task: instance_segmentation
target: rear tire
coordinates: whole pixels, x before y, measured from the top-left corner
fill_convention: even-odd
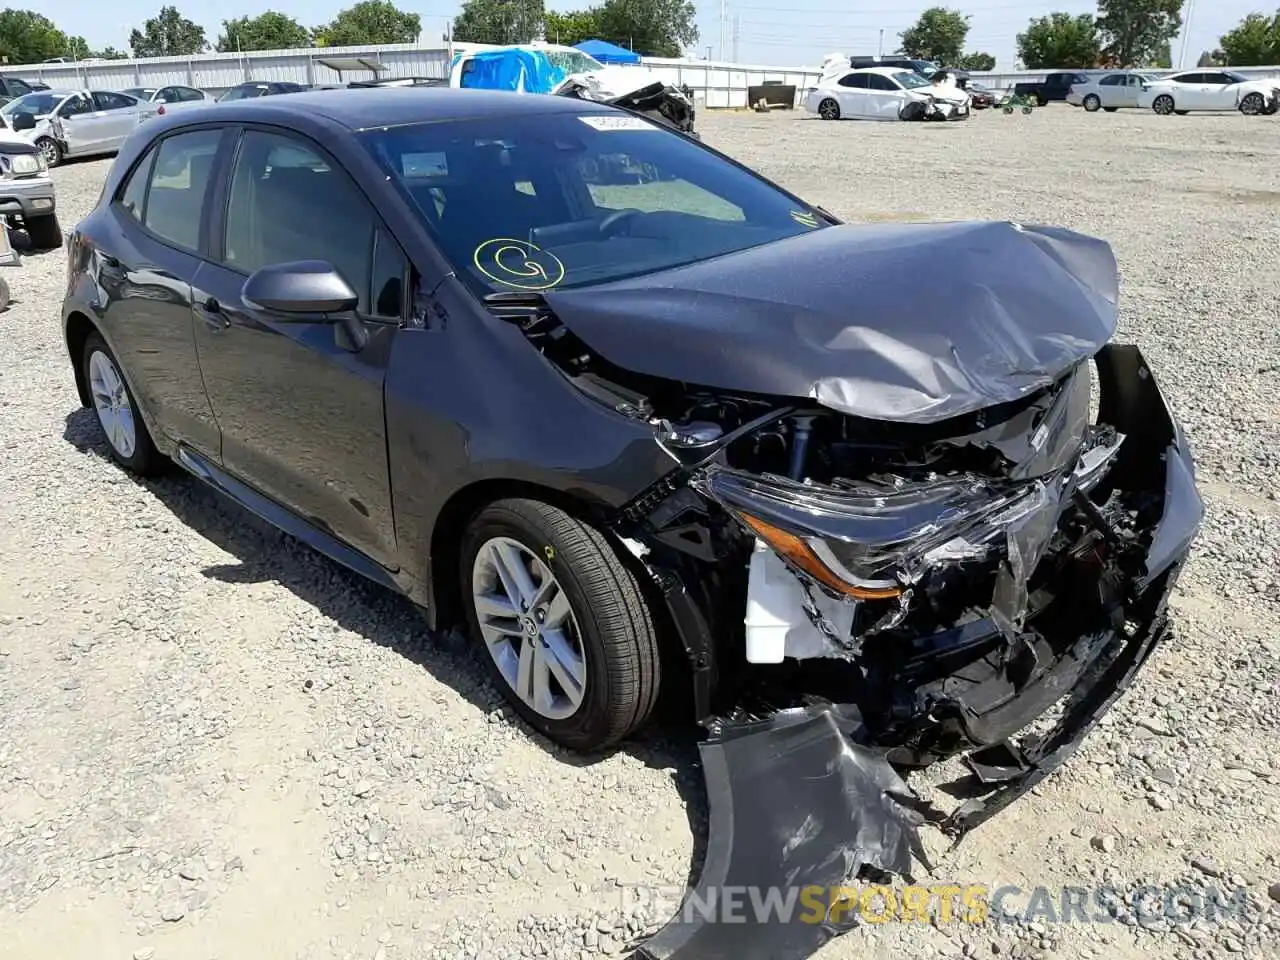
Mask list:
[[[156,448],[116,359],[100,333],[93,331],[86,339],[82,356],[82,374],[90,389],[91,399],[112,458],[127,470],[144,477],[162,474],[170,463]]]
[[[841,112],[838,102],[831,98],[824,98],[820,103],[818,107],[818,114],[822,120],[839,120],[841,116]]]
[[[1086,112],[1097,112],[1101,106],[1100,98],[1096,95],[1090,94],[1083,99],[1082,105]]]
[[[34,248],[40,250],[50,250],[59,249],[63,244],[63,234],[56,214],[50,214],[42,216],[26,218],[26,228]]]
[[[1156,97],[1152,104],[1152,110],[1158,115],[1167,116],[1175,113],[1175,104],[1171,95],[1163,94]]]
[[[459,571],[469,631],[494,680],[508,702],[531,727],[561,745],[582,752],[609,747],[643,725],[654,709],[661,680],[655,621],[638,582],[599,530],[542,501],[512,498],[492,503],[472,520],[463,536]],[[552,697],[543,706],[518,692],[504,671],[520,685],[525,657],[542,649],[541,659],[552,657],[563,669],[564,659],[550,652],[568,648],[583,679],[578,691],[571,691],[554,669],[551,674]],[[545,587],[548,577],[567,603],[568,618],[553,617],[550,604],[513,602],[513,616],[493,612],[511,593],[504,582],[526,581],[524,589]],[[564,625],[548,643],[541,630],[557,619]],[[506,578],[491,564],[495,555],[502,557]]]

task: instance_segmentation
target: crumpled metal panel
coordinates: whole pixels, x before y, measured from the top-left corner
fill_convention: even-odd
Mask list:
[[[1119,274],[1114,254],[1106,242],[1063,229],[998,222],[835,225],[691,265],[590,287],[548,292],[545,299],[563,323],[604,358],[627,370],[721,389],[809,399],[845,414],[898,422],[931,423],[1020,398],[1049,384],[1107,343],[1116,329]]]
[[[706,859],[699,882],[685,903],[713,904],[718,891],[755,887],[763,897],[772,886],[785,895],[789,889],[821,887],[828,906],[832,889],[853,883],[865,867],[910,877],[914,859],[929,867],[917,827],[941,816],[920,801],[879,752],[856,742],[861,725],[852,706],[819,705],[782,711],[761,721],[721,721],[700,748],[708,790],[710,825]],[[816,923],[797,905],[788,917],[759,917],[747,909],[741,923],[708,922],[700,911],[684,910],[640,947],[639,956],[655,960],[740,960],[757,957],[773,960],[800,960],[853,926],[858,911],[838,908]]]

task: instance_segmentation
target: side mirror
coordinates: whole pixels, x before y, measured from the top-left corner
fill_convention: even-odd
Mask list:
[[[10,121],[11,129],[17,132],[36,129],[37,124],[34,115],[28,112],[16,112],[12,117]]]
[[[332,265],[326,261],[308,260],[266,266],[251,275],[242,287],[242,298],[248,306],[261,310],[290,315],[300,322],[319,322],[335,318],[316,316],[350,312],[358,305],[358,296]]]

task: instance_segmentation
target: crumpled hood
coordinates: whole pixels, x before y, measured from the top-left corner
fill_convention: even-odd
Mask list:
[[[596,352],[625,370],[726,390],[806,398],[849,415],[901,422],[932,423],[1021,397],[1047,385],[1109,341],[1117,325],[1118,267],[1108,243],[1064,229],[979,221],[919,224],[838,225],[692,265],[587,288],[549,292],[545,298],[562,322]]]

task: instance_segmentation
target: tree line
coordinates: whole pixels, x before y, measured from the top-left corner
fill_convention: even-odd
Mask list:
[[[176,6],[164,6],[140,28],[131,29],[128,52],[109,47],[93,50],[82,37],[66,34],[46,16],[33,11],[7,8],[0,12],[0,59],[11,64],[38,63],[61,57],[76,59],[122,59],[130,57],[191,56],[212,50],[222,52],[416,42],[421,30],[421,16],[398,9],[390,0],[362,0],[339,12],[330,23],[309,27],[282,13],[270,10],[255,17],[241,17],[223,21],[220,35],[211,42],[204,28],[182,15]]]
[[[1181,13],[1184,0],[1098,0],[1097,15],[1056,12],[1031,20],[1026,30],[1017,37],[1018,56],[1027,69],[1066,68],[1172,68],[1171,44],[1183,25]],[[1219,40],[1219,49],[1201,53],[1197,66],[1256,66],[1280,64],[1280,9],[1274,16],[1252,12]]]

